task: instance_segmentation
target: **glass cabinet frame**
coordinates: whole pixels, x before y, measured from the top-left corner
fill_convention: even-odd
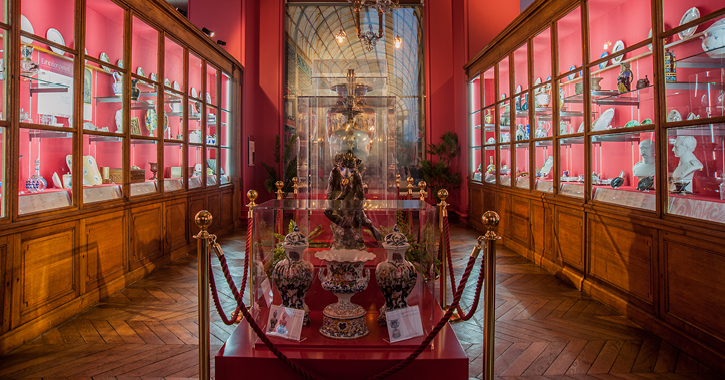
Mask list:
[[[118,204],[139,198],[161,196],[166,193],[189,190],[188,150],[195,143],[190,141],[189,129],[188,55],[193,54],[199,58],[205,76],[207,66],[216,73],[211,84],[203,77],[200,94],[210,93],[211,103],[203,99],[201,118],[205,126],[198,144],[203,154],[199,189],[232,186],[229,176],[237,170],[233,151],[236,147],[235,108],[238,81],[233,74],[190,48],[162,27],[128,6],[114,0],[69,0],[74,6],[86,8],[85,18],[64,18],[52,21],[55,25],[43,25],[49,21],[37,16],[46,10],[29,10],[21,0],[13,3],[21,6],[9,13],[4,9],[0,27],[5,41],[2,56],[5,64],[0,66],[0,104],[0,152],[4,158],[0,171],[0,220],[16,220],[110,204]],[[165,81],[165,43],[172,40],[183,52],[183,78],[174,77],[181,83],[178,90]],[[111,9],[117,31],[101,38],[72,35],[77,32],[87,35],[100,16],[91,15],[96,7]],[[230,104],[225,111],[225,146],[217,139],[207,139],[207,130],[218,134],[222,126],[221,117],[208,121],[207,107],[215,107],[219,115],[222,96],[222,78],[229,79],[227,100]],[[165,165],[166,148],[179,147],[180,153],[172,168]],[[68,92],[65,111],[50,107],[51,99]],[[136,39],[134,26],[142,26],[150,32],[147,48],[143,39]],[[174,137],[167,133],[169,112],[178,112]],[[69,75],[44,74],[61,63],[68,62],[63,68]],[[71,92],[54,78],[67,78],[69,84],[84,91]],[[149,64],[140,64],[136,57],[153,54]],[[222,155],[230,166],[224,168],[219,164]],[[179,100],[178,106],[165,103],[174,97]],[[58,30],[74,30],[64,38]],[[103,52],[106,45],[114,59]],[[167,170],[180,179],[172,181]],[[21,112],[23,102],[30,106]],[[15,136],[13,129],[18,128],[21,133]],[[207,161],[207,154],[213,157],[214,162]],[[40,35],[51,26],[47,36]],[[227,177],[220,181],[222,170]]]
[[[672,172],[677,163],[672,154],[677,136],[693,135],[714,159],[701,158],[708,174],[695,181],[703,190],[687,199],[698,202],[709,193],[712,205],[725,208],[725,199],[714,199],[719,192],[717,181],[724,182],[725,175],[720,151],[725,149],[705,140],[704,131],[709,129],[708,139],[714,142],[720,138],[725,120],[725,47],[708,38],[725,32],[725,7],[708,0],[686,7],[700,7],[699,13],[680,23],[678,0],[625,0],[608,2],[589,1],[569,1],[557,11],[559,15],[548,21],[523,39],[507,43],[509,50],[493,56],[482,55],[467,67],[469,78],[480,76],[494,68],[496,151],[493,169],[497,177],[496,186],[504,186],[514,192],[540,192],[570,199],[576,193],[581,202],[607,208],[615,207],[628,209],[635,213],[665,218],[683,215],[671,207],[674,199],[687,198],[687,194],[672,193]],[[520,78],[515,70],[517,50],[528,44],[532,60],[551,59],[551,76],[544,79],[540,72],[547,70],[528,62],[528,89],[519,93],[514,85]],[[606,21],[640,8],[651,17],[637,21],[636,32],[618,31],[616,26],[608,29]],[[584,166],[576,176],[562,172],[567,165],[561,151],[575,141],[580,144],[578,158]],[[528,125],[523,139],[516,140],[513,119],[523,119],[523,111],[516,108],[523,93],[529,96]],[[517,162],[527,158],[530,178],[529,186],[519,186],[509,179],[528,166]],[[575,50],[572,59],[581,53],[581,61],[563,67],[561,49]],[[564,26],[577,35],[568,44],[560,33]],[[605,162],[608,153],[622,161],[617,168]],[[644,163],[655,173],[653,178],[641,176]],[[481,95],[479,108],[485,116],[489,103]],[[512,153],[529,143],[528,156]],[[549,177],[544,184],[539,172],[544,165]],[[624,184],[614,189],[611,180],[621,177]],[[693,220],[713,222],[712,218],[689,215]],[[672,117],[672,109],[681,108],[679,117]],[[573,11],[576,21],[565,25]],[[628,81],[626,89],[620,89],[620,80]],[[547,57],[540,52],[550,47],[551,55]],[[629,63],[629,73],[621,67],[621,63]],[[550,166],[546,161],[549,154],[554,156]],[[484,186],[495,186],[491,181],[483,181]],[[481,137],[482,145],[486,147],[486,138]],[[606,41],[593,41],[604,36]]]

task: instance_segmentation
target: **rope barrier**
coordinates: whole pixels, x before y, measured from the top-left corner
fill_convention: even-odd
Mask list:
[[[307,380],[322,380],[294,363],[272,343],[250,314],[243,301],[242,296],[238,291],[227,265],[226,258],[220,248],[216,252],[225,278],[236,301],[239,309],[247,321],[254,332],[270,351],[288,367],[299,374]],[[407,358],[402,360],[394,366],[376,375],[369,378],[368,380],[378,380],[383,379],[403,369],[413,362],[429,345],[452,316],[455,308],[451,307],[423,341]],[[453,301],[453,305],[457,306],[463,293],[463,291],[472,271],[477,255],[471,255],[456,293]],[[218,300],[217,290],[215,285],[211,285],[214,300]],[[479,284],[482,283],[483,270],[479,275]],[[209,284],[214,284],[213,276]],[[211,265],[208,271],[212,272]],[[249,252],[245,255],[249,257]]]
[[[455,307],[461,320],[466,321],[470,320],[476,312],[479,302],[484,278],[483,274],[485,269],[485,260],[482,260],[473,303],[469,312],[465,313],[461,307],[460,303],[456,303]],[[453,270],[451,249],[450,244],[449,222],[447,216],[444,219],[444,234],[446,241],[446,252],[448,263],[450,283],[452,292],[456,293],[457,288],[455,284],[454,270]],[[484,256],[489,252],[485,252]]]

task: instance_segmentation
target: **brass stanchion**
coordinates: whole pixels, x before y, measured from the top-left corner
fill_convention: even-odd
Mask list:
[[[295,177],[292,179],[293,185],[293,191],[294,199],[297,199],[298,191],[298,179],[299,178]]]
[[[496,282],[496,241],[500,239],[496,234],[494,230],[498,225],[500,219],[498,214],[492,211],[488,211],[483,214],[482,218],[483,224],[487,227],[487,231],[483,238],[485,242],[485,257],[486,263],[485,267],[484,288],[484,343],[483,378],[489,380],[494,379],[494,346],[495,324],[495,304]]]
[[[253,208],[258,204],[254,203],[258,196],[258,192],[252,189],[247,192],[247,196],[250,202],[246,205],[248,208],[248,217],[247,236],[245,250],[245,255],[252,255],[251,243],[253,234]],[[254,275],[254,270],[251,269],[255,267],[254,264],[249,265],[249,283],[250,289],[255,280]],[[251,289],[249,295],[250,299],[249,302],[250,308],[253,304],[253,299]],[[249,262],[254,263],[253,256],[249,256]]]
[[[399,200],[400,196],[400,174],[396,174],[396,200]]]
[[[414,179],[412,177],[408,177],[407,180],[408,186],[407,184],[408,194],[408,200],[412,200],[412,192]]]
[[[425,202],[426,201],[427,193],[425,190],[427,186],[426,182],[425,181],[421,181],[418,183],[420,198],[420,200]]]
[[[283,215],[281,207],[276,211],[277,221],[277,233],[284,236],[284,230]],[[281,181],[277,181],[275,184],[278,190],[276,192],[277,196],[277,200],[283,200],[283,194],[282,188],[284,187],[284,183]]]
[[[284,186],[284,182],[280,181],[277,181],[275,184],[278,190],[275,192],[277,195],[277,199],[282,201],[284,192],[283,193],[282,189]]]
[[[198,306],[199,328],[198,336],[199,346],[199,379],[204,380],[210,379],[210,346],[209,323],[209,282],[208,278],[209,268],[209,241],[210,235],[207,230],[212,222],[212,214],[205,210],[196,213],[195,220],[196,225],[200,228],[200,232],[194,237],[197,239],[198,271]]]
[[[441,285],[441,305],[444,310],[448,310],[449,306],[447,302],[447,284],[448,280],[447,277],[448,273],[446,269],[448,265],[452,264],[447,262],[446,247],[447,243],[445,237],[444,221],[447,216],[447,204],[446,200],[449,194],[446,189],[442,189],[437,192],[438,198],[442,200],[438,205],[440,208],[440,251],[441,271],[440,275]],[[459,322],[461,319],[457,311],[454,311],[449,321],[452,322]]]

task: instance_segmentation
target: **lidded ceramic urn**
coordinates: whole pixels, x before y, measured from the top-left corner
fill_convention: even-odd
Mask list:
[[[309,290],[314,278],[314,272],[313,265],[309,262],[302,259],[303,252],[309,246],[306,236],[299,232],[298,226],[295,226],[292,233],[286,235],[284,243],[282,245],[285,251],[286,258],[276,264],[272,276],[275,284],[282,299],[282,306],[290,308],[301,309],[305,309],[304,325],[310,324],[309,309],[304,300],[306,294]]]
[[[378,321],[381,326],[387,326],[386,315],[386,311],[408,307],[407,298],[415,287],[417,280],[417,273],[414,266],[405,259],[405,253],[410,246],[406,237],[401,233],[396,225],[391,233],[385,236],[382,244],[388,255],[387,260],[378,264],[376,268],[376,278],[378,285],[382,292],[385,300],[385,304],[380,310]]]

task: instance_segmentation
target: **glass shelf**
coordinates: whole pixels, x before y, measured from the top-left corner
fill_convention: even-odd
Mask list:
[[[721,48],[705,51],[683,58],[674,60],[678,68],[693,68],[716,69],[725,68],[725,47],[721,47]],[[710,53],[720,55],[722,58],[714,58],[710,56]]]
[[[23,80],[30,81],[36,84],[35,88],[32,84],[29,90],[31,95],[38,93],[68,92],[69,87],[60,83],[52,82],[37,78],[20,74]]]

